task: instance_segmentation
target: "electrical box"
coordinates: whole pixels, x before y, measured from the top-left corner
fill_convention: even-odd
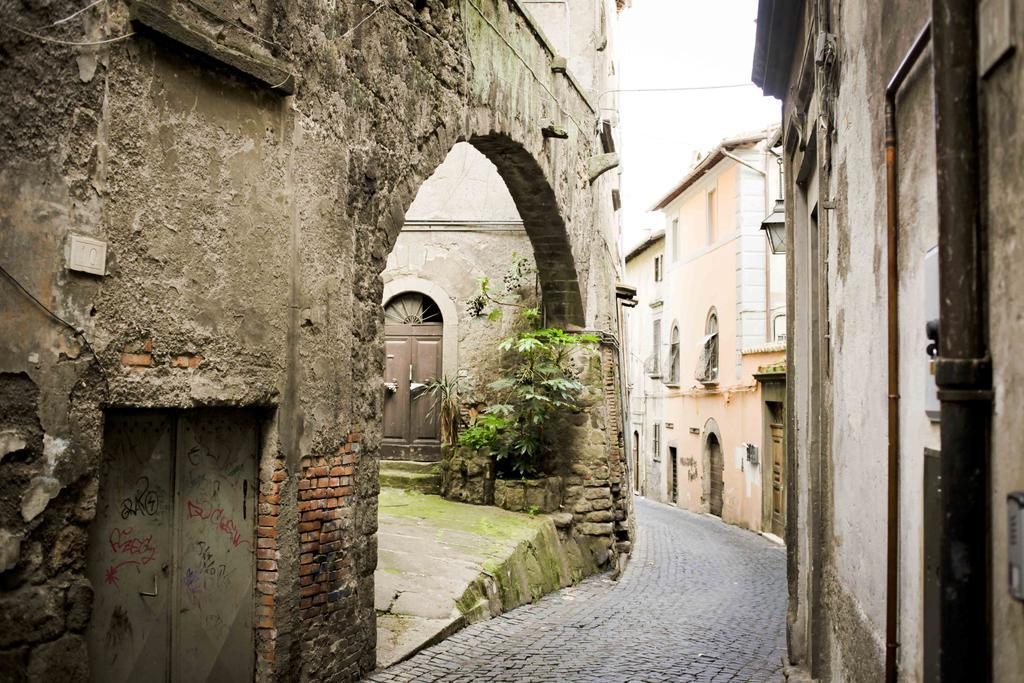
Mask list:
[[[752,465],[757,466],[759,463],[759,455],[758,448],[755,444],[745,443],[746,451],[746,460]]]
[[[925,413],[933,421],[939,421],[941,416],[941,405],[938,398],[935,377],[936,360],[938,356],[938,348],[940,329],[939,266],[938,246],[928,250],[925,256],[924,272],[925,286],[925,296],[924,309],[929,345],[925,350],[927,355],[926,361],[928,365],[925,381]]]
[[[1016,491],[1007,494],[1008,534],[1008,583],[1011,596],[1017,600],[1024,601],[1024,491]]]
[[[70,252],[68,262],[68,269],[98,275],[105,275],[106,250],[107,246],[106,242],[83,236],[72,234],[70,238]]]

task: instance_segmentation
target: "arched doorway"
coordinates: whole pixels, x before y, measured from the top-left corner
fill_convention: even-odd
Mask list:
[[[724,494],[724,458],[720,441],[716,433],[712,432],[708,434],[705,447],[705,462],[707,466],[706,474],[708,481],[708,497],[710,514],[722,517]]]
[[[385,363],[384,434],[382,456],[387,459],[427,461],[438,460],[440,455],[439,422],[427,384],[430,380],[441,378],[443,363],[443,319],[439,306],[428,296],[418,292],[404,292],[391,298],[384,306],[386,359]]]

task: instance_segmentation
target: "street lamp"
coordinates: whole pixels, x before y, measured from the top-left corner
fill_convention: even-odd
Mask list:
[[[767,236],[771,250],[773,254],[782,254],[786,253],[786,238],[785,207],[784,200],[780,198],[775,200],[773,211],[761,222],[761,230],[764,230]]]

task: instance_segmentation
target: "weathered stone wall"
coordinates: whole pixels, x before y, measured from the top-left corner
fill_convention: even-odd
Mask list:
[[[928,18],[928,7],[915,3],[866,1],[853,3],[807,2],[782,120],[786,153],[789,297],[787,384],[787,446],[790,457],[787,542],[790,565],[789,657],[824,680],[880,680],[885,676],[886,590],[887,472],[886,300],[886,196],[884,112],[886,84]],[[899,182],[898,280],[900,385],[899,666],[901,679],[918,680],[923,674],[924,517],[922,509],[925,448],[938,448],[939,430],[925,415],[924,396],[928,377],[924,257],[937,241],[934,138],[930,56],[926,52],[903,86],[898,98]],[[813,41],[826,26],[838,38],[835,65],[830,71],[814,63]]]
[[[81,679],[87,664],[84,641],[90,591],[84,579],[87,528],[95,513],[103,439],[103,410],[110,407],[199,409],[215,405],[245,406],[265,414],[257,536],[257,675],[259,679],[350,680],[374,666],[373,585],[382,369],[381,273],[415,191],[458,139],[468,139],[493,161],[509,187],[536,252],[549,320],[608,329],[613,319],[614,268],[598,198],[588,183],[587,162],[596,149],[596,111],[568,77],[550,70],[554,55],[514,0],[398,1],[371,6],[354,3],[195,3],[176,0],[153,8],[110,1],[42,33],[69,42],[113,41],[85,47],[49,42],[12,30],[0,36],[0,80],[9,94],[0,111],[0,265],[66,324],[49,315],[5,278],[0,285],[0,386],[1,480],[0,678]],[[65,268],[72,233],[104,240],[108,246],[106,275],[87,275]],[[19,11],[4,5],[0,21],[34,33],[82,7],[59,0]],[[578,435],[584,441],[605,427],[596,419]],[[544,126],[568,138],[545,138]]]

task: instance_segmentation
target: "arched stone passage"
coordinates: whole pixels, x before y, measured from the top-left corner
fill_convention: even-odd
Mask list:
[[[541,285],[544,311],[548,324],[570,328],[586,327],[584,296],[568,228],[559,202],[542,166],[525,146],[504,133],[470,134],[455,137],[452,143],[465,140],[486,156],[495,166],[514,201],[532,245]],[[392,246],[405,222],[405,214],[419,188],[443,161],[450,149],[432,143],[428,147],[430,154],[424,156],[404,183],[404,191],[396,199],[397,203],[387,214],[385,229]]]

